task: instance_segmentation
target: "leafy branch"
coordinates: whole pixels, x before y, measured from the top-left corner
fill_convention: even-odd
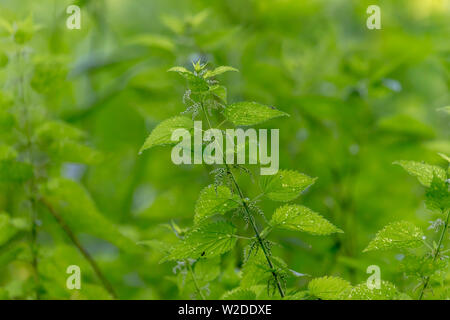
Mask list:
[[[242,212],[243,221],[250,225],[254,234],[245,258],[243,279],[239,288],[235,288],[236,292],[245,292],[247,296],[253,287],[248,288],[246,277],[248,272],[258,281],[267,281],[268,288],[273,285],[283,299],[286,295],[283,281],[290,272],[282,259],[273,256],[270,247],[273,243],[266,239],[272,229],[276,228],[307,232],[311,234],[324,235],[343,232],[311,209],[296,205],[286,205],[277,209],[268,225],[263,232],[259,231],[254,214],[258,213],[264,216],[263,211],[256,205],[256,198],[253,202],[246,198],[232,170],[236,168],[245,173],[251,173],[246,166],[227,163],[225,156],[221,151],[220,156],[223,160],[218,167],[212,170],[214,177],[214,184],[207,187],[202,190],[195,206],[194,226],[187,233],[169,252],[161,261],[181,261],[187,259],[208,259],[225,253],[232,249],[239,237],[235,235],[236,229],[224,215],[229,212]],[[165,120],[155,127],[144,143],[139,152],[161,145],[173,145],[172,134],[176,129],[184,129],[190,132],[195,131],[193,120],[203,114],[210,130],[225,132],[225,129],[214,128],[210,117],[214,114],[224,117],[218,127],[228,123],[238,126],[250,126],[288,115],[280,110],[254,102],[240,102],[229,104],[227,100],[227,90],[214,77],[226,72],[238,70],[231,67],[222,66],[210,71],[205,65],[197,61],[193,66],[193,71],[180,67],[170,68],[169,72],[177,72],[187,80],[188,86],[183,100],[186,105],[186,113],[192,113],[192,119],[182,116],[178,116]],[[315,182],[315,178],[290,170],[282,170],[270,176],[261,176],[260,185],[263,191],[257,198],[264,198],[272,201],[287,202],[295,200],[298,196]],[[191,154],[191,146],[182,146],[181,151]],[[263,270],[261,277],[255,276],[251,270],[258,272],[259,268]],[[216,222],[208,221],[219,215],[223,216]],[[237,151],[233,149],[233,157]],[[270,278],[266,278],[266,274],[270,274]],[[235,295],[233,290],[229,295]]]

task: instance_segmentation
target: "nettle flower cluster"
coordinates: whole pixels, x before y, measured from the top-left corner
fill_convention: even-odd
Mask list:
[[[257,202],[263,198],[279,202],[291,202],[314,183],[316,179],[292,170],[279,170],[276,174],[260,176],[259,187],[262,193],[254,199],[249,199],[239,184],[237,176],[247,174],[253,178],[250,169],[241,164],[225,161],[212,169],[213,183],[202,190],[196,203],[193,226],[185,230],[172,223],[172,227],[179,239],[178,243],[168,249],[163,261],[174,261],[178,263],[174,269],[179,277],[179,286],[193,292],[196,298],[207,298],[209,293],[208,284],[219,277],[220,272],[221,256],[234,248],[238,241],[245,241],[244,262],[240,275],[240,286],[224,294],[222,298],[241,299],[253,299],[261,296],[262,292],[283,297],[293,293],[286,288],[286,277],[302,275],[289,269],[282,260],[271,253],[272,242],[268,239],[273,229],[284,229],[304,232],[315,235],[329,235],[343,231],[309,208],[296,204],[286,204],[275,210],[268,222]],[[226,135],[224,125],[242,127],[252,126],[287,114],[272,107],[253,102],[240,102],[229,104],[227,100],[227,90],[214,78],[222,73],[237,70],[231,67],[222,66],[210,71],[198,61],[191,71],[183,67],[174,67],[168,71],[178,73],[187,80],[188,87],[182,99],[187,108],[182,114],[166,120],[157,125],[146,140],[140,152],[161,145],[173,145],[172,135],[175,130],[182,129],[193,132],[195,119],[205,119],[209,129],[221,130]],[[240,230],[231,222],[236,215],[240,215],[245,223],[243,229],[250,228],[252,237],[242,236],[246,230]],[[238,141],[233,152],[237,153],[240,146]],[[215,125],[213,119],[220,124]],[[188,118],[185,114],[193,115]]]

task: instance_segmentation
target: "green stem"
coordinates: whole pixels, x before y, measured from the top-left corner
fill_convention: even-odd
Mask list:
[[[239,195],[243,206],[247,216],[249,220],[258,242],[264,254],[268,264],[271,270],[272,275],[276,283],[279,292],[281,297],[285,296],[282,286],[277,274],[274,269],[274,266],[272,262],[267,248],[263,241],[255,222],[253,217],[251,214],[244,196],[242,191],[239,186],[228,164],[224,163],[227,169],[227,172],[231,178],[236,189]]]
[[[45,199],[41,197],[40,201],[47,209],[51,213],[58,223],[68,236],[72,242],[78,249],[84,257],[89,263],[98,277],[101,281],[104,287],[110,294],[116,300],[118,297],[114,289],[110,283],[104,275],[99,267],[88,251],[83,247],[78,239],[74,233],[59,214],[56,211],[50,203]]]
[[[206,299],[201,290],[199,286],[194,272],[190,263],[186,259],[185,263],[187,264],[188,268],[189,271],[193,280],[196,290],[202,299],[202,300],[206,300]]]
[[[436,251],[434,252],[432,262],[436,260],[439,255],[444,238],[448,228],[449,222],[450,210],[448,209],[447,208],[446,220],[441,234],[439,239]],[[419,296],[419,300],[422,300],[425,291],[428,285],[430,280],[430,275],[425,278],[424,284],[421,291]]]
[[[255,222],[253,217],[251,214],[244,196],[242,191],[239,186],[228,164],[224,161],[225,166],[227,170],[228,175],[232,178],[233,183],[240,197],[243,206],[247,216],[249,220],[258,242],[264,254],[272,274],[277,286],[277,288],[282,298],[285,296],[280,280],[275,270],[269,254],[269,252],[264,243]],[[209,118],[205,109],[203,103],[200,104],[207,120],[209,126],[211,129],[211,124]]]

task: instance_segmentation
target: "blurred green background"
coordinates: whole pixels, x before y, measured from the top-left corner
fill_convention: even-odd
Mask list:
[[[200,58],[211,66],[230,65],[241,71],[221,76],[221,82],[228,87],[228,102],[248,100],[275,106],[292,116],[262,124],[262,128],[280,128],[280,168],[293,169],[318,178],[317,183],[296,201],[320,213],[346,232],[333,237],[314,237],[295,232],[275,232],[271,239],[280,243],[272,249],[294,270],[311,276],[338,275],[356,284],[367,280],[366,267],[380,265],[382,279],[391,281],[404,291],[412,290],[415,284],[402,276],[398,266],[400,257],[394,253],[363,255],[362,251],[380,228],[392,221],[409,220],[426,229],[430,218],[423,205],[423,188],[392,161],[405,159],[447,165],[437,152],[450,154],[449,117],[435,110],[449,104],[450,26],[450,1],[415,0],[379,1],[351,0],[222,0],[218,1],[196,0],[91,0],[79,1],[47,0],[0,0],[0,17],[11,22],[32,19],[35,26],[32,39],[26,45],[31,49],[34,68],[32,87],[40,94],[36,104],[52,117],[62,119],[86,132],[88,143],[102,154],[102,160],[88,165],[74,161],[55,164],[49,175],[61,174],[84,185],[103,216],[113,222],[134,243],[152,239],[175,242],[176,238],[167,223],[173,220],[182,227],[191,226],[195,202],[201,189],[214,180],[204,166],[174,166],[170,160],[170,148],[155,148],[138,156],[138,151],[149,132],[161,121],[182,112],[185,81],[166,70],[175,65],[188,66]],[[157,250],[139,246],[128,250],[94,235],[80,232],[79,237],[98,262],[122,299],[167,299],[190,298],[190,293],[179,291],[171,263],[158,264],[162,256]],[[108,298],[91,269],[61,231],[43,214],[38,230],[41,269],[45,290],[43,298]],[[27,298],[33,281],[29,265],[18,255],[0,248],[0,286],[5,298]],[[223,270],[232,270],[210,284],[211,299],[238,285],[238,270],[242,263],[242,253],[237,250],[222,257]],[[64,288],[66,266],[70,264],[81,265],[85,287],[77,294]],[[65,9],[70,3],[82,7],[81,30],[67,30]],[[366,9],[371,3],[381,6],[382,30],[368,30]],[[0,194],[0,210],[10,211],[10,195],[20,191],[8,189]],[[242,186],[251,197],[259,194],[251,179],[242,179]],[[289,285],[301,290],[311,277],[289,278]],[[0,83],[5,94],[12,70],[0,71]],[[262,201],[261,206],[269,218],[276,206]],[[1,38],[0,52],[12,50],[6,39]]]

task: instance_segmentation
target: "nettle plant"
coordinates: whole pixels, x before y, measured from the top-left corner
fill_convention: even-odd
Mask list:
[[[401,269],[406,277],[411,278],[418,282],[412,292],[419,299],[427,297],[437,299],[448,299],[448,289],[445,285],[448,271],[448,230],[450,210],[450,195],[449,190],[450,166],[446,170],[438,166],[412,161],[399,161],[394,163],[401,166],[410,174],[418,178],[419,182],[426,188],[426,195],[425,206],[437,219],[430,221],[429,229],[432,234],[428,238],[422,229],[407,221],[398,221],[390,224],[380,230],[364,251],[394,250],[402,252]],[[440,154],[446,161],[450,161],[446,155]]]
[[[344,232],[319,214],[304,206],[296,204],[286,204],[276,209],[268,222],[258,203],[262,198],[279,202],[291,202],[314,183],[316,179],[292,170],[279,170],[276,174],[261,176],[259,182],[262,193],[254,199],[249,199],[238,181],[242,174],[254,178],[249,168],[243,165],[225,162],[212,168],[213,183],[202,190],[195,205],[193,224],[190,228],[182,229],[172,222],[172,227],[179,239],[175,245],[165,244],[158,244],[158,248],[167,247],[162,262],[171,261],[177,262],[173,272],[177,273],[179,289],[189,288],[196,298],[207,299],[209,292],[209,284],[220,276],[220,257],[233,249],[240,240],[244,242],[244,262],[240,275],[240,286],[223,294],[224,299],[254,299],[263,293],[275,297],[283,298],[292,293],[286,287],[286,277],[300,274],[290,270],[283,260],[273,255],[271,247],[275,244],[268,239],[273,229],[282,229],[300,231],[315,235],[327,235]],[[174,130],[183,128],[191,132],[194,128],[194,120],[201,117],[205,118],[209,127],[219,129],[225,135],[224,124],[240,127],[252,126],[287,114],[274,108],[254,102],[240,102],[227,104],[227,89],[214,78],[225,72],[238,70],[224,65],[211,71],[197,60],[191,71],[183,67],[174,67],[168,71],[178,73],[187,80],[188,87],[182,99],[187,108],[182,114],[190,113],[192,117],[181,115],[165,120],[155,127],[142,146],[141,152],[156,146],[176,144],[171,138]],[[237,219],[243,223],[239,231],[232,221]],[[221,123],[214,127],[213,118]],[[204,143],[203,150],[208,147]]]
[[[23,273],[20,280],[10,275],[10,282],[0,289],[0,298],[22,299],[29,298],[35,299],[60,297],[109,298],[117,296],[112,286],[77,236],[81,232],[102,238],[122,248],[134,248],[134,242],[122,236],[112,223],[100,213],[88,192],[78,181],[87,165],[96,164],[102,160],[102,154],[87,143],[86,134],[76,127],[58,118],[51,105],[58,104],[59,92],[71,89],[66,79],[68,71],[63,58],[51,55],[40,56],[30,44],[36,27],[30,19],[23,22],[13,23],[0,19],[0,28],[5,31],[0,39],[2,44],[0,76],[3,81],[0,92],[0,267],[7,280],[8,266]],[[83,279],[83,290],[77,294],[66,290],[66,268],[75,262],[83,269],[84,279],[99,278],[101,286]],[[50,235],[55,241],[53,246],[47,241],[38,241],[40,233],[48,240]],[[84,258],[80,258],[67,242],[76,247]],[[89,295],[89,291],[96,293]]]

